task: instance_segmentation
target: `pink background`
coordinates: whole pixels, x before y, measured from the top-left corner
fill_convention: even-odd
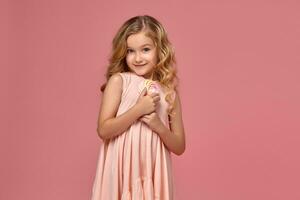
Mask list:
[[[300,5],[299,1],[192,1],[124,1],[64,0],[49,1],[31,0],[23,1],[19,0],[2,5],[1,59],[1,134],[0,199],[11,200],[81,200],[90,198],[99,150],[100,141],[96,132],[100,98],[99,88],[102,83],[113,36],[121,24],[130,17],[140,14],[149,14],[160,20],[165,27],[175,48],[177,58],[180,81],[180,88],[187,142],[186,152],[180,157],[173,155],[175,190],[176,199],[200,200],[293,200],[300,199],[300,158],[299,154],[300,130],[299,120],[300,116],[300,69]]]

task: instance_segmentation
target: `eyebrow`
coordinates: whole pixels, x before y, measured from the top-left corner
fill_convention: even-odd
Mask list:
[[[147,43],[141,46],[142,47],[147,46],[151,46],[153,45]],[[127,46],[129,47],[127,48],[133,48],[131,47]]]

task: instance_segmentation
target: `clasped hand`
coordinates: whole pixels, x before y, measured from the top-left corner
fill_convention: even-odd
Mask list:
[[[163,124],[161,120],[156,112],[156,109],[159,103],[160,99],[160,97],[158,93],[153,93],[147,94],[147,90],[145,87],[144,89],[140,95],[138,100],[136,104],[140,106],[141,113],[141,117],[138,119],[140,120],[147,124],[151,130],[152,129],[154,132],[158,132],[159,129]]]

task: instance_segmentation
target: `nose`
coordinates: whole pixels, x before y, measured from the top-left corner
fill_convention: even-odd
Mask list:
[[[141,57],[140,53],[136,53],[135,57],[135,61],[136,63],[140,63],[142,61],[142,57]]]

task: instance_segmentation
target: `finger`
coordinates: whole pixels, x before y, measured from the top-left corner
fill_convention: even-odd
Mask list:
[[[153,98],[154,102],[156,102],[160,101],[160,96],[156,96]]]
[[[146,119],[150,118],[149,117],[148,113],[146,116],[145,114],[142,118]]]
[[[145,115],[143,117],[144,120],[148,120],[150,118],[149,114]]]
[[[148,121],[148,119],[142,118],[141,121],[145,123],[149,122]]]
[[[146,120],[144,118],[140,118],[140,121],[144,122]]]
[[[153,98],[160,95],[158,94],[160,93],[150,93],[150,96]]]
[[[156,114],[156,111],[154,111],[148,114],[147,115],[148,118],[151,118],[152,115]]]
[[[154,97],[160,95],[156,92],[149,92],[149,96]]]
[[[145,87],[142,91],[140,95],[141,96],[145,96],[147,93],[147,88]]]

